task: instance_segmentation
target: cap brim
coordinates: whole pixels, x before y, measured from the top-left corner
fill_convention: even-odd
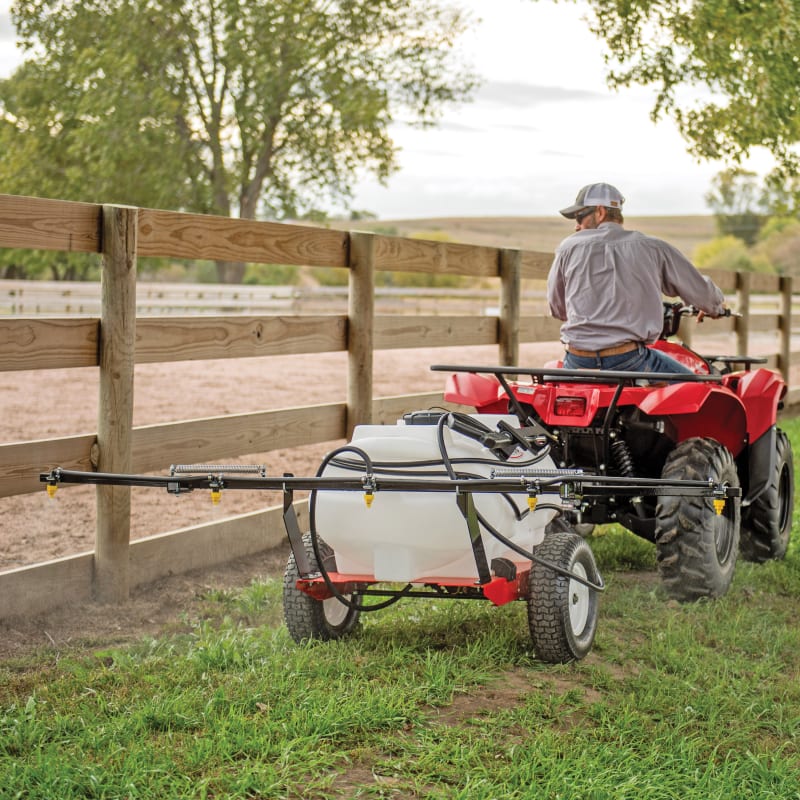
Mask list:
[[[559,213],[568,219],[574,219],[579,211],[585,207],[584,205],[576,204],[561,210]]]

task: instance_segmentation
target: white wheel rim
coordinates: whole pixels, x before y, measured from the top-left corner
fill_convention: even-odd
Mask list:
[[[345,621],[349,612],[349,608],[336,598],[332,597],[323,600],[323,611],[326,621],[333,627],[341,626]]]
[[[571,628],[574,634],[580,635],[585,628],[589,617],[591,604],[590,589],[585,585],[574,579],[570,579],[568,589],[569,616]],[[571,567],[571,572],[583,579],[587,579],[587,573],[582,563],[576,562]]]

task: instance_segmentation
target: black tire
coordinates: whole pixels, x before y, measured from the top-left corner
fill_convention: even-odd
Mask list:
[[[599,602],[598,593],[578,581],[555,572],[546,566],[533,562],[529,578],[529,589],[527,601],[528,625],[536,657],[547,663],[567,663],[584,658],[590,652],[596,632]],[[565,531],[556,531],[547,535],[541,545],[534,549],[534,555],[561,568],[597,584],[600,578],[591,548],[577,533]]]
[[[740,545],[740,555],[747,561],[762,563],[772,559],[781,559],[785,556],[791,536],[794,493],[794,474],[792,450],[788,437],[779,428],[776,432],[776,462],[774,471],[769,484],[758,498],[747,508],[742,510],[742,527]]]
[[[358,625],[360,611],[349,607],[335,598],[316,600],[298,589],[296,584],[300,574],[293,554],[291,554],[284,574],[283,591],[283,601],[284,617],[288,631],[295,642],[300,643],[310,640],[328,641],[342,638],[352,634]],[[318,569],[318,563],[311,544],[311,537],[309,532],[302,537],[312,570]],[[332,552],[329,546],[318,538],[318,548],[324,561]],[[347,595],[346,599],[355,600],[358,595]]]
[[[703,597],[720,597],[726,593],[732,580],[739,548],[741,514],[739,497],[726,499],[722,514],[717,515],[711,497],[661,496],[656,508],[656,544],[658,569],[669,597],[687,603]],[[739,481],[734,461],[729,451],[715,440],[696,437],[679,443],[667,458],[661,478],[677,480],[710,480],[738,487]]]

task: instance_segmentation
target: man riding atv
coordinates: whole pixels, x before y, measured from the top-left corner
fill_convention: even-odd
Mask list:
[[[561,328],[561,339],[567,351],[562,365],[569,369],[595,369],[671,373],[690,373],[690,369],[661,352],[647,347],[659,337],[663,324],[662,296],[679,296],[688,304],[700,308],[699,321],[706,315],[717,318],[726,312],[722,291],[674,247],[659,239],[623,229],[622,206],[625,200],[618,189],[606,183],[594,183],[583,187],[578,193],[575,203],[559,212],[576,223],[575,233],[566,238],[557,249],[548,280],[548,301],[553,317],[565,321]]]

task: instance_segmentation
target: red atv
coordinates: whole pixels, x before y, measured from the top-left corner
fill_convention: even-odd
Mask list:
[[[656,545],[658,567],[669,596],[684,601],[723,595],[731,583],[738,553],[750,561],[760,562],[785,556],[791,531],[793,503],[793,460],[789,439],[775,423],[787,387],[779,375],[765,368],[750,368],[766,359],[743,356],[703,356],[668,338],[677,334],[682,316],[697,313],[695,308],[665,303],[665,319],[661,339],[652,345],[692,369],[694,375],[560,369],[560,362],[548,368],[433,366],[434,370],[451,372],[444,397],[449,401],[475,407],[480,414],[514,413],[530,434],[548,442],[551,456],[558,467],[611,476],[712,481],[742,487],[742,497],[716,506],[710,497],[663,495],[644,491],[638,496],[609,497],[607,502],[576,503],[550,525],[582,529],[584,525],[616,522]]]

